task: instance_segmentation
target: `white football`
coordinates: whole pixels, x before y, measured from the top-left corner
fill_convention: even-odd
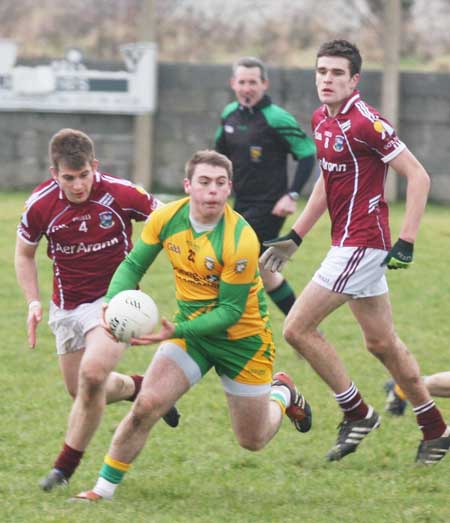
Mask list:
[[[138,290],[126,290],[119,293],[112,298],[106,311],[105,316],[106,321],[112,333],[117,340],[124,342],[129,342],[131,338],[138,338],[144,335],[152,332],[159,320],[159,314],[157,306],[152,298],[143,292]]]

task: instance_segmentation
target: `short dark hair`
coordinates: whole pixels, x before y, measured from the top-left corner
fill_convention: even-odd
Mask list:
[[[213,150],[201,150],[196,152],[185,165],[185,175],[191,181],[193,176],[196,166],[200,164],[204,164],[216,167],[220,167],[224,168],[227,173],[228,178],[231,180],[233,171],[232,168],[232,162],[225,156]]]
[[[252,68],[257,67],[260,71],[261,80],[265,82],[268,78],[268,72],[266,67],[264,63],[259,59],[255,57],[250,56],[246,56],[238,59],[233,65],[233,75],[235,75],[238,67],[243,66],[241,67]]]
[[[49,159],[52,166],[58,170],[61,163],[72,169],[80,169],[84,167],[86,163],[91,164],[95,159],[95,153],[94,144],[91,138],[81,131],[68,128],[64,128],[57,132],[51,139],[49,145]]]
[[[360,73],[362,65],[362,59],[359,50],[357,46],[345,40],[333,40],[322,44],[317,53],[317,59],[323,56],[345,57],[349,62],[351,76]]]

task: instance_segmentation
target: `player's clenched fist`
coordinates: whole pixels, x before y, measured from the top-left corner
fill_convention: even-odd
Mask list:
[[[392,247],[383,261],[381,265],[387,265],[388,269],[408,269],[413,262],[413,252],[414,244],[401,239],[398,239],[396,243]]]

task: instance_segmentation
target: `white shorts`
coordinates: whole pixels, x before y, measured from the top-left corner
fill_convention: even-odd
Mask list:
[[[82,304],[72,310],[65,310],[58,307],[52,302],[50,303],[49,314],[49,325],[56,339],[56,350],[58,355],[74,352],[85,348],[85,337],[87,332],[100,325],[101,325],[101,306],[104,300],[103,297],[93,302]]]
[[[334,292],[350,295],[354,298],[363,298],[385,294],[389,291],[385,275],[386,267],[380,265],[388,252],[378,249],[355,247],[339,247],[333,246],[312,278],[314,282]]]

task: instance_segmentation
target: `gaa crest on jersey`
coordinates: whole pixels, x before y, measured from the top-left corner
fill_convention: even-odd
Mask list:
[[[252,162],[258,162],[261,160],[262,154],[262,147],[260,146],[250,146],[249,153],[250,151],[250,158]]]
[[[204,261],[205,267],[209,270],[213,270],[215,266],[215,261],[213,258],[206,256]]]
[[[113,217],[113,213],[110,211],[106,211],[99,213],[100,228],[107,229],[111,228],[114,224]]]
[[[234,127],[230,125],[228,125],[228,124],[224,126],[224,128],[225,132],[230,134],[234,133]]]
[[[241,259],[237,261],[235,265],[235,272],[238,273],[242,273],[246,268],[248,264],[248,260],[246,259]]]
[[[336,135],[335,138],[335,140],[333,146],[333,150],[336,152],[342,152],[342,151],[344,148],[344,143],[345,139],[344,136],[340,135]]]

